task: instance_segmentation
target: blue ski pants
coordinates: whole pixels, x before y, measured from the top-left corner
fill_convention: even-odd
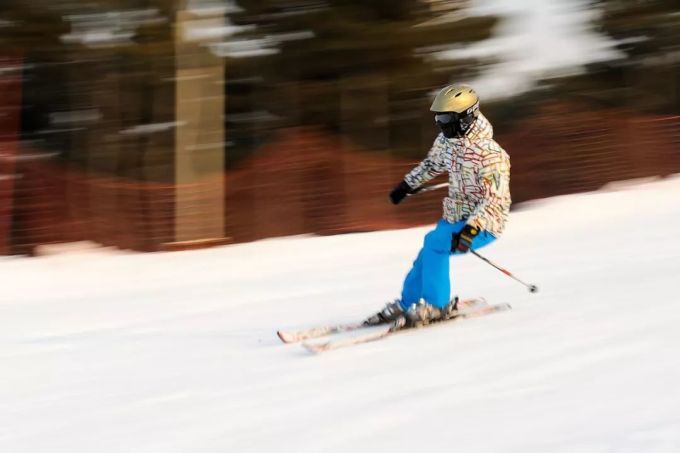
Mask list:
[[[450,267],[449,262],[451,251],[451,244],[453,233],[459,233],[465,226],[467,221],[460,221],[453,224],[441,218],[434,229],[427,234],[424,239],[424,244],[405,279],[402,290],[401,301],[402,308],[407,309],[411,304],[416,303],[422,298],[428,303],[436,307],[441,308],[448,304],[450,299],[450,289],[451,285],[449,271]],[[491,243],[496,239],[493,235],[485,231],[481,231],[474,239],[471,248],[478,249]],[[454,254],[460,254],[457,250]]]

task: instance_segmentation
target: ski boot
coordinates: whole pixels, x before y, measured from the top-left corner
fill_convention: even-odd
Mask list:
[[[418,303],[412,304],[404,314],[405,322],[405,327],[412,328],[424,326],[444,319],[443,316],[449,305],[443,309],[437,308],[421,299]]]
[[[443,320],[448,319],[454,316],[458,311],[459,296],[455,296],[445,307],[441,309],[441,319]]]
[[[402,308],[398,299],[392,302],[387,304],[383,309],[374,315],[365,320],[363,324],[367,326],[372,326],[394,322],[404,315],[404,312]]]

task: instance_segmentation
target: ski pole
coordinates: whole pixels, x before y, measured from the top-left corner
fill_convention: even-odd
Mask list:
[[[474,250],[470,249],[470,252],[487,263],[500,271],[506,275],[512,278],[522,284],[529,289],[530,292],[535,293],[539,290],[536,285],[526,283],[521,280],[508,271],[500,267],[478,253]]]
[[[446,187],[448,187],[449,183],[441,183],[435,185],[427,186],[416,189],[413,193],[407,195],[407,196],[411,196],[420,193],[428,192],[431,191]]]

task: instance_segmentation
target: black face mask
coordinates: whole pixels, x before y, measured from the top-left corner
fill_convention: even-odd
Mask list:
[[[453,112],[449,112],[447,113],[437,113],[435,116],[435,121],[442,133],[447,138],[460,138],[464,136],[470,128],[474,122],[475,118],[473,113],[462,116],[460,114]]]

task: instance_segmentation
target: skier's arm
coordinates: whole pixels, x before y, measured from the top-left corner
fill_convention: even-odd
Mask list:
[[[394,188],[390,194],[390,199],[393,204],[398,204],[409,194],[415,193],[420,186],[446,170],[443,156],[446,149],[446,139],[440,134],[435,141],[425,159],[405,176],[403,180]]]
[[[405,176],[404,181],[411,189],[415,190],[424,184],[445,171],[444,155],[446,150],[446,140],[441,133],[435,140],[426,158]]]

